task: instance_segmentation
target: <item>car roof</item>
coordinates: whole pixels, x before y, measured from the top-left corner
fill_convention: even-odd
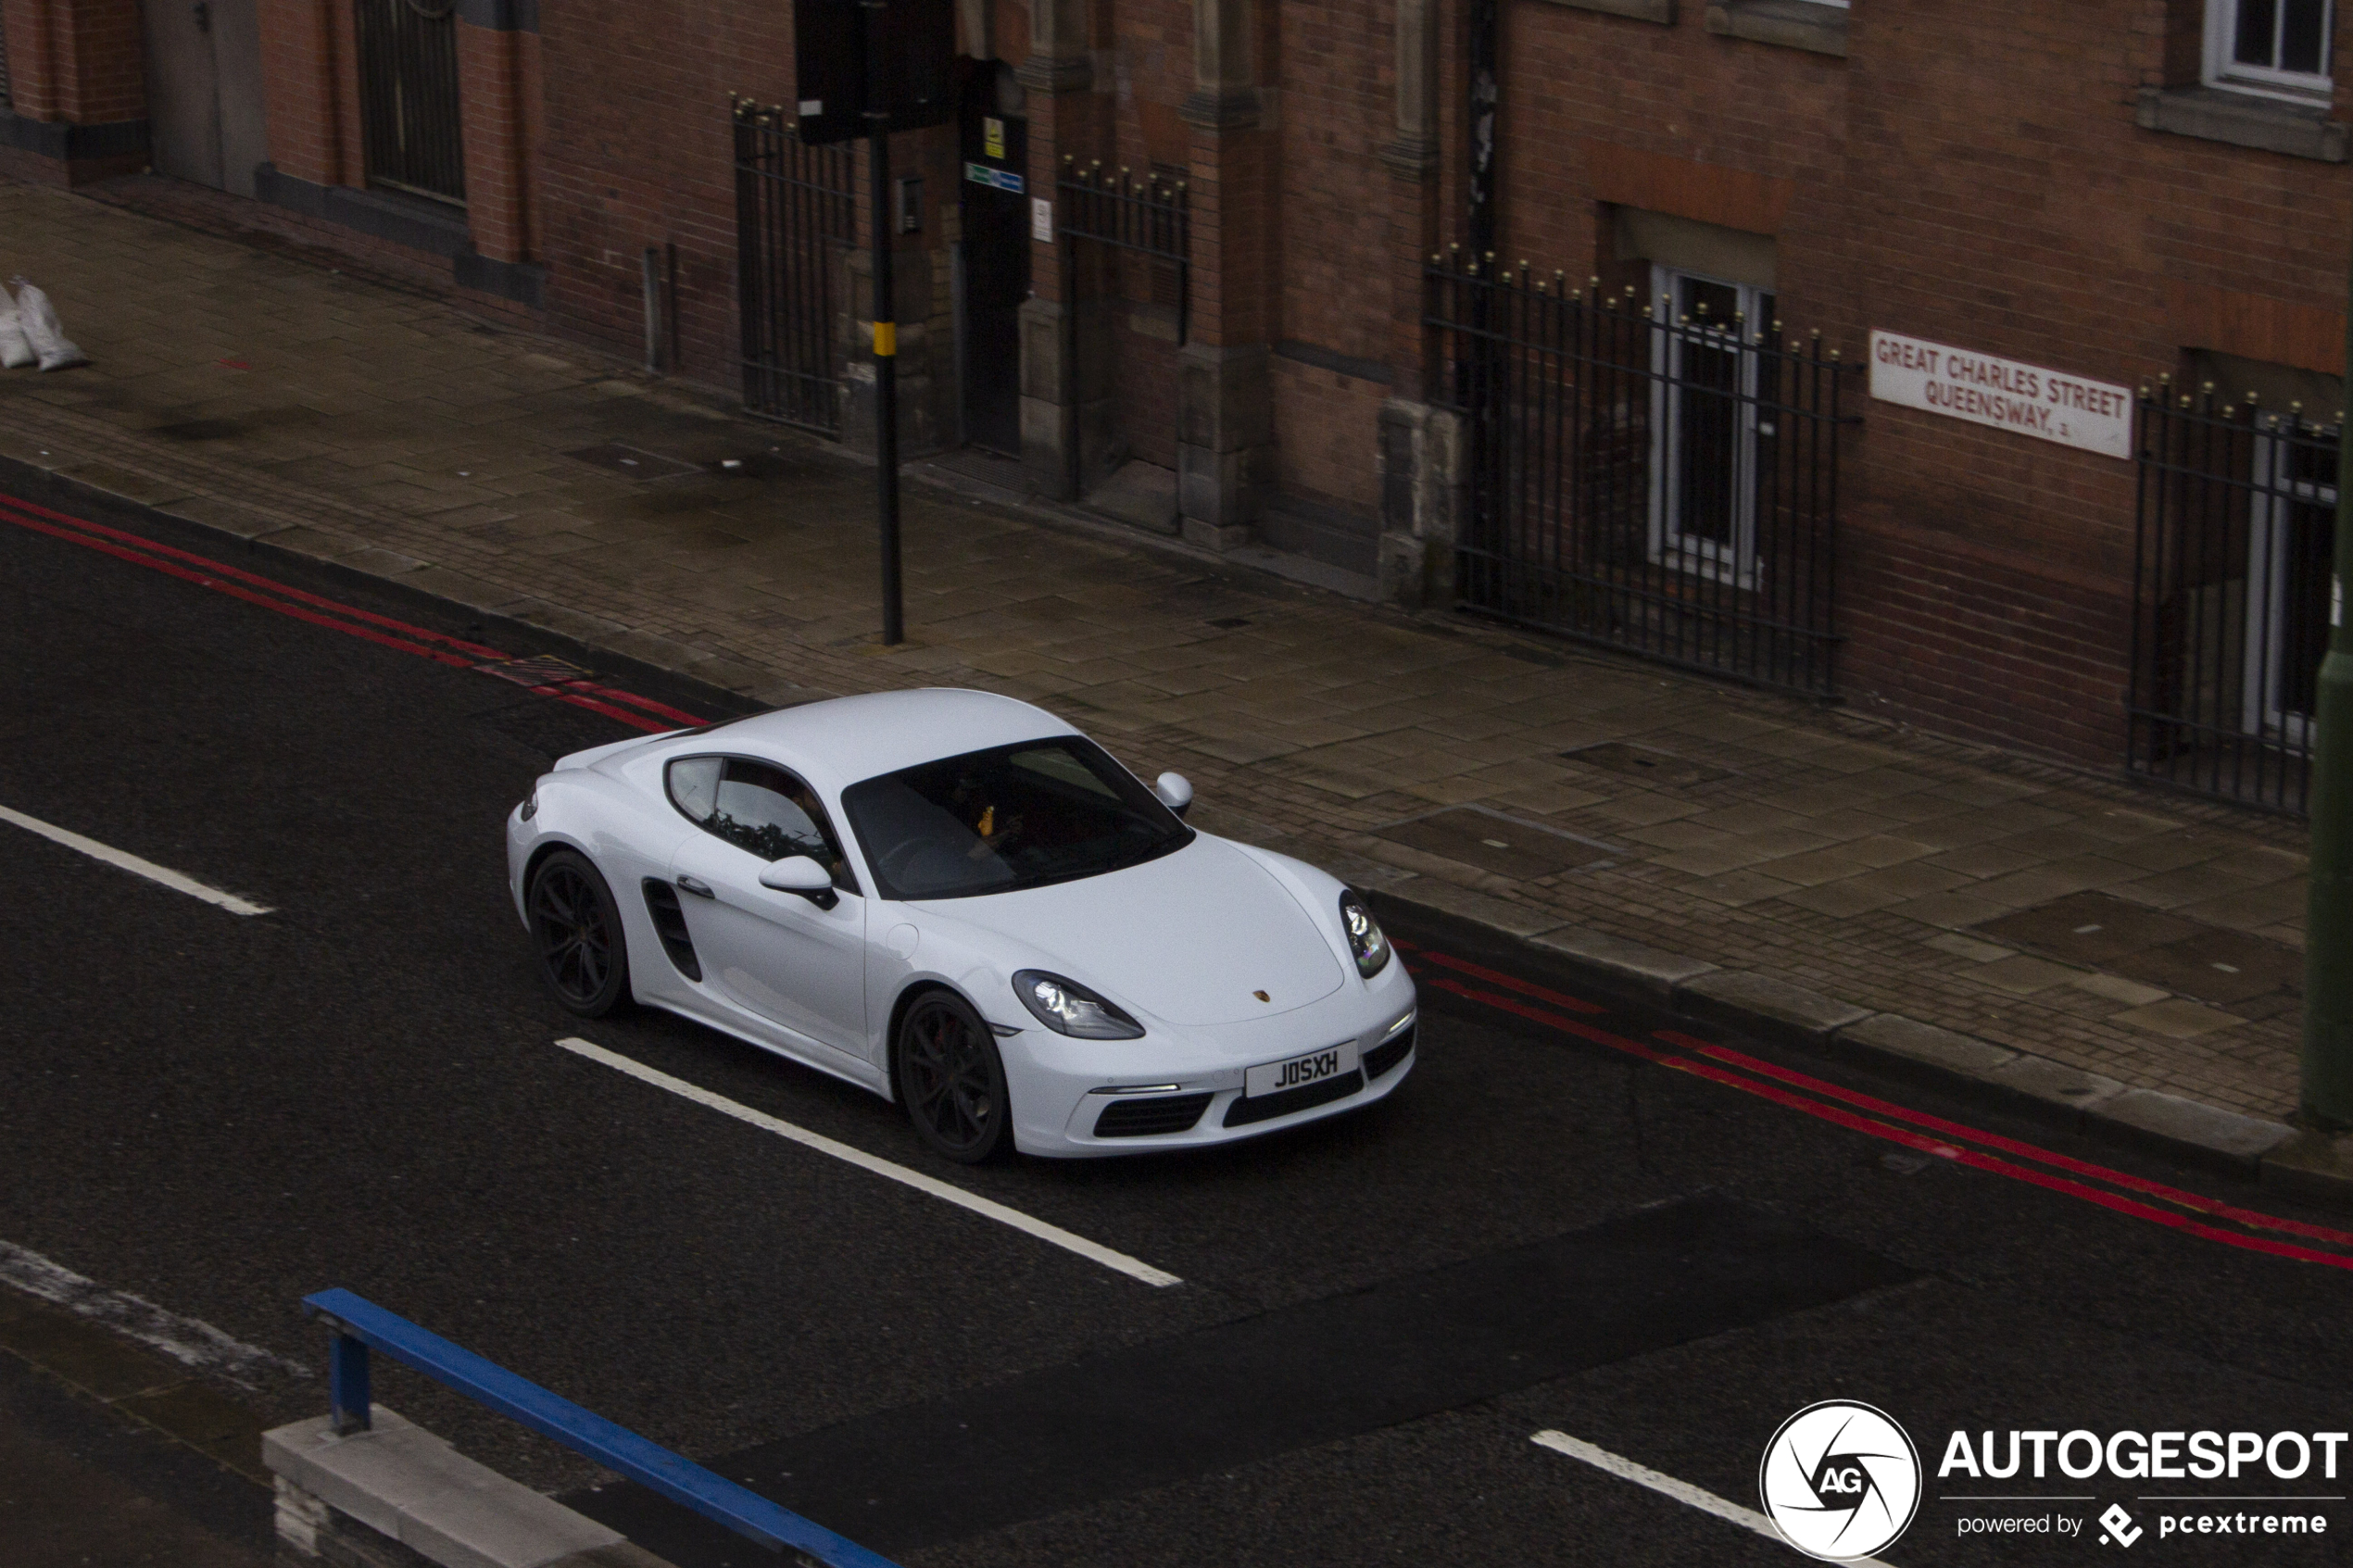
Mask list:
[[[724,724],[693,737],[692,750],[750,751],[814,773],[826,773],[835,788],[937,759],[1047,736],[1081,733],[1043,709],[996,694],[956,688],[925,688],[833,698],[757,715]]]

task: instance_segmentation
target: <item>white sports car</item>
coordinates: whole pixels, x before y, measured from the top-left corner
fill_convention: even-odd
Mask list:
[[[1415,987],[1360,898],[1314,866],[1187,827],[1190,785],[1172,772],[1149,790],[1097,745],[1041,709],[979,691],[924,690],[848,697],[580,752],[560,759],[507,822],[510,889],[557,998],[579,1015],[598,1017],[629,998],[672,1010],[901,1101],[923,1139],[950,1160],[977,1162],[1011,1144],[1032,1154],[1082,1156],[1224,1142],[1345,1111],[1388,1096],[1411,1071],[1416,1020]]]

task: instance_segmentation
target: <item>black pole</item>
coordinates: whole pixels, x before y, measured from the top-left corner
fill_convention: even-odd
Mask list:
[[[896,646],[904,640],[900,574],[896,410],[896,338],[893,303],[891,213],[889,199],[888,131],[891,113],[888,98],[888,48],[885,0],[861,0],[865,13],[866,98],[863,112],[868,124],[871,170],[872,278],[875,304],[874,342],[880,551],[882,567],[883,645]]]

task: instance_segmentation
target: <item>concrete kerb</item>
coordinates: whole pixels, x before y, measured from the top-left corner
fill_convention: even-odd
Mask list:
[[[667,1563],[613,1531],[458,1453],[445,1442],[378,1403],[369,1429],[339,1436],[324,1416],[273,1428],[263,1436],[264,1460],[276,1480],[276,1531],[285,1553],[353,1568],[667,1568]]]
[[[1376,904],[1389,898],[1516,940],[1589,985],[1655,1003],[1664,999],[1679,1012],[1780,1043],[1872,1066],[2026,1114],[2056,1129],[2159,1152],[2239,1177],[2256,1180],[2308,1201],[2353,1210],[2353,1137],[2329,1147],[2290,1126],[2088,1073],[2055,1060],[1891,1013],[1877,1012],[1764,975],[1736,971],[1548,920],[1544,912],[1429,878],[1408,876],[1364,890]]]

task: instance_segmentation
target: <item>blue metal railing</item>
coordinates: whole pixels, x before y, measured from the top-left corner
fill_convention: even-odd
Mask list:
[[[370,1424],[370,1350],[381,1352],[764,1547],[802,1552],[829,1568],[896,1568],[886,1559],[343,1288],[318,1292],[303,1298],[304,1311],[333,1330],[330,1358],[331,1420],[338,1435],[366,1430]]]

